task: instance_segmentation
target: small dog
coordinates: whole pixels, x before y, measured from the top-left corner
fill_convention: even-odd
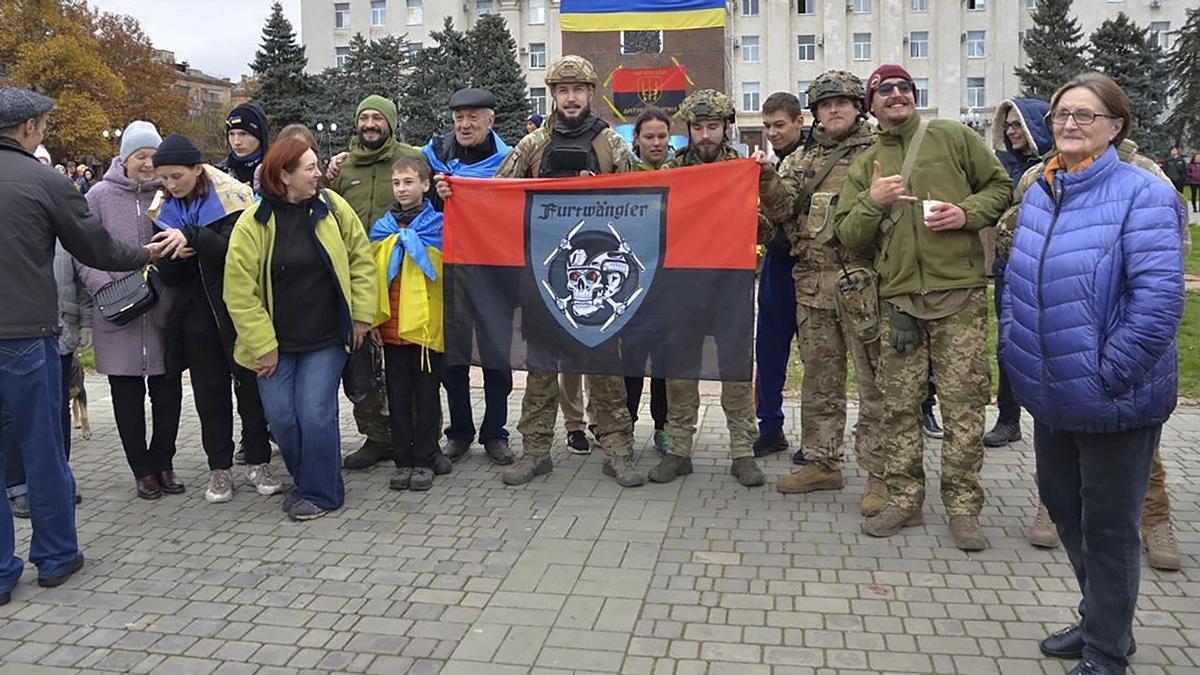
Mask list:
[[[68,390],[68,395],[74,419],[74,428],[79,429],[84,440],[91,440],[92,434],[88,412],[85,384],[85,373],[78,356],[73,356],[71,363]]]

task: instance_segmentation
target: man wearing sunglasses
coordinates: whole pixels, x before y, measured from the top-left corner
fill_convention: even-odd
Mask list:
[[[890,537],[905,527],[921,524],[925,487],[921,407],[931,373],[937,382],[942,400],[945,434],[943,442],[941,490],[955,545],[966,551],[982,550],[988,545],[978,523],[985,496],[978,480],[982,464],[985,409],[990,397],[990,366],[986,353],[988,318],[983,250],[978,231],[993,225],[1010,202],[1012,181],[982,138],[968,127],[954,120],[923,120],[916,109],[916,90],[911,76],[898,64],[878,67],[866,83],[866,105],[881,127],[878,142],[860,155],[850,169],[834,215],[837,237],[847,249],[872,253],[879,278],[883,341],[877,381],[885,403],[881,427],[890,433],[885,448],[888,497],[883,509],[864,520],[863,531],[871,536]]]

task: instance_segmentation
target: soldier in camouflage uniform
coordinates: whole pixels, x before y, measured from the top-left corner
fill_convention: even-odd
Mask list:
[[[680,106],[679,115],[688,125],[689,145],[662,167],[668,169],[740,158],[729,139],[735,115],[734,103],[727,95],[711,90],[700,90],[688,96]],[[692,472],[691,456],[699,409],[699,384],[697,380],[668,379],[667,384],[668,413],[665,427],[670,445],[669,451],[648,474],[651,481],[665,483]],[[749,487],[763,485],[765,478],[754,457],[752,445],[757,435],[757,422],[752,382],[722,382],[721,404],[726,417],[730,440],[731,474],[743,485]]]
[[[1181,570],[1181,551],[1172,527],[1170,498],[1167,491],[1165,471],[1159,448],[1154,452],[1148,490],[1143,504],[1141,530],[1147,562],[1152,568],[1167,571]],[[1043,157],[1043,161],[1028,169],[1015,185],[1013,204],[1003,215],[997,225],[996,257],[1007,260],[1017,225],[1019,208],[1025,192],[1037,182],[1044,172],[1045,165],[1057,152],[1053,151]],[[1027,529],[1027,536],[1034,545],[1050,548],[1059,546],[1059,538],[1052,522],[1048,529],[1044,523],[1050,518],[1039,499],[1039,510]],[[1142,168],[1169,183],[1169,179],[1156,162],[1138,152],[1138,145],[1126,137],[1117,145],[1117,153],[1120,160]],[[1190,228],[1184,228],[1184,252],[1186,256],[1191,250]],[[1182,193],[1178,196],[1186,211],[1187,205]]]
[[[984,550],[988,544],[978,524],[985,495],[978,479],[983,460],[984,413],[990,398],[990,364],[986,354],[988,319],[983,249],[977,231],[993,225],[1011,201],[1012,181],[978,133],[954,120],[923,120],[916,110],[914,80],[901,66],[891,64],[878,67],[867,82],[866,103],[882,129],[875,144],[862,153],[849,170],[834,215],[836,236],[850,251],[874,250],[881,305],[886,308],[877,383],[884,399],[885,471],[888,493],[884,508],[863,522],[863,532],[885,538],[922,521],[925,481],[921,407],[931,372],[941,389],[945,426],[942,454],[941,491],[955,545],[967,551]],[[931,201],[924,215],[922,199]]]
[[[767,161],[760,176],[761,205],[768,219],[781,224],[790,241],[797,263],[793,269],[800,339],[799,350],[804,366],[801,400],[802,445],[808,465],[778,480],[776,489],[786,494],[843,488],[841,448],[846,418],[847,350],[853,358],[857,377],[860,410],[855,432],[855,458],[869,479],[861,503],[862,515],[872,515],[880,509],[886,496],[879,432],[884,403],[874,380],[880,357],[878,291],[872,260],[865,254],[846,251],[832,235],[832,211],[852,161],[875,142],[875,131],[865,118],[862,81],[853,73],[831,69],[817,77],[807,90],[807,100],[816,121],[808,145],[787,157],[777,169]]]
[[[555,166],[557,148],[574,148],[586,151],[588,159],[584,174],[621,173],[636,170],[637,160],[628,144],[590,109],[598,77],[592,64],[580,56],[568,55],[550,65],[544,79],[553,96],[555,109],[542,126],[523,138],[511,152],[497,171],[496,177],[505,178],[563,177],[582,173],[576,168],[573,173]],[[522,435],[525,453],[503,476],[505,484],[518,486],[553,470],[550,451],[556,426],[559,403],[558,373],[528,372],[518,429]],[[616,376],[588,375],[589,396],[595,408],[596,437],[607,458],[603,470],[625,488],[644,484],[644,476],[637,471],[632,459],[633,434],[623,378]],[[450,195],[446,183],[438,183],[439,194]]]

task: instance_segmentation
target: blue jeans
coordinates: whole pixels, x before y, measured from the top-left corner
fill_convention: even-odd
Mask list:
[[[1083,657],[1111,667],[1125,668],[1132,634],[1132,624],[1139,591],[1142,554],[1139,528],[1155,450],[1161,435],[1161,425],[1110,434],[1088,434],[1052,430],[1035,419],[1034,438],[1039,494],[1052,519],[1076,575],[1082,598],[1079,607],[1084,645]]]
[[[784,420],[783,409],[783,393],[793,338],[797,335],[796,315],[797,311],[796,294],[793,270],[797,260],[792,256],[769,250],[764,259],[758,290],[758,309],[755,351],[757,372],[755,383],[760,434],[774,433],[782,430]]]
[[[348,357],[347,353],[341,345],[308,352],[279,354],[277,369],[273,375],[258,379],[259,392],[269,426],[278,444],[286,466],[293,479],[297,496],[325,510],[335,510],[343,505],[345,492],[341,469],[340,436],[338,410],[339,382]]]
[[[63,574],[79,553],[74,504],[75,482],[67,463],[61,422],[62,388],[61,362],[57,352],[57,337],[0,340],[0,408],[8,410],[17,451],[22,453],[29,486],[29,502],[33,532],[30,549],[30,559],[37,567],[41,578]],[[24,569],[24,561],[15,556],[15,531],[8,499],[0,499],[0,592],[6,592],[16,584]]]
[[[10,499],[27,494],[28,490],[23,459],[15,440],[9,413],[5,410],[0,410],[0,453],[4,457],[6,493]],[[74,353],[69,353],[60,356],[62,371],[62,401],[61,412],[65,454],[69,462],[71,447],[71,424],[69,394],[70,379]]]

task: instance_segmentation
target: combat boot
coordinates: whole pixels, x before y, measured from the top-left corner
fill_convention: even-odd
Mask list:
[[[967,515],[949,516],[949,527],[957,548],[964,551],[981,551],[988,548],[988,542],[980,528],[978,516]]]
[[[1027,530],[1027,538],[1030,544],[1036,547],[1052,549],[1058,547],[1060,542],[1056,527],[1052,521],[1044,504],[1039,503],[1039,507],[1034,519]]]
[[[738,481],[742,485],[746,487],[754,487],[763,485],[765,482],[765,476],[753,457],[740,457],[732,461],[730,472]]]
[[[840,469],[832,469],[819,464],[809,464],[803,468],[777,479],[777,489],[780,493],[789,494],[825,490],[841,490],[844,486],[844,479]]]
[[[672,454],[666,454],[658,464],[649,471],[648,476],[652,482],[661,483],[668,483],[679,477],[692,473],[693,469],[692,461],[690,458]]]
[[[897,534],[902,528],[921,525],[923,521],[923,513],[919,510],[908,510],[892,505],[886,505],[874,515],[865,519],[861,528],[864,533],[874,537],[886,538]]]
[[[1150,567],[1158,570],[1169,571],[1177,571],[1181,569],[1181,552],[1170,522],[1168,521],[1142,528],[1143,547],[1147,554],[1147,561]]]
[[[370,468],[382,461],[391,458],[392,454],[391,447],[385,443],[373,440],[367,439],[359,449],[343,457],[343,468],[350,470],[361,470]]]
[[[502,474],[502,479],[505,484],[512,486],[524,484],[532,480],[535,476],[549,474],[553,469],[552,461],[549,455],[538,457],[526,453],[518,461]]]
[[[638,471],[631,455],[614,459],[606,459],[602,466],[602,473],[615,479],[617,483],[623,487],[636,487],[645,484],[645,476]]]
[[[865,517],[873,516],[879,512],[886,503],[888,492],[887,483],[881,478],[873,475],[869,477],[860,502],[860,513]]]

